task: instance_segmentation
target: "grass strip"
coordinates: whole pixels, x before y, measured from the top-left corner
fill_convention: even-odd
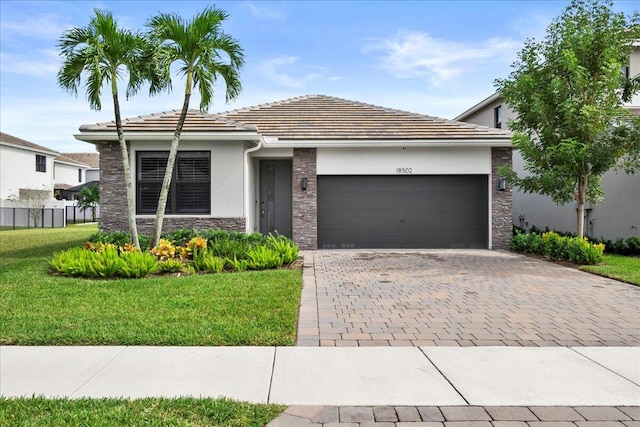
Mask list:
[[[619,280],[640,286],[640,257],[628,256],[609,254],[605,254],[603,264],[587,266],[583,266],[579,269],[603,276]]]
[[[133,400],[121,399],[47,399],[42,397],[26,398],[0,398],[0,426],[20,426],[25,427],[48,426],[146,426],[189,426],[262,427],[275,418],[285,409],[281,406],[253,404],[226,399],[186,398],[167,399],[163,398],[149,398]]]

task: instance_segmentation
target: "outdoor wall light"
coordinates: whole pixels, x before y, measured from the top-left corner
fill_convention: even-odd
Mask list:
[[[500,191],[505,191],[506,189],[506,182],[505,178],[499,178],[498,185],[499,192]]]
[[[308,179],[309,178],[305,177],[301,179],[301,186],[302,190],[307,190],[308,186]]]

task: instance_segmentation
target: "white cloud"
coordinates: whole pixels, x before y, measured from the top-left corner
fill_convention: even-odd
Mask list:
[[[301,66],[298,62],[298,57],[281,54],[264,61],[257,66],[258,71],[267,79],[277,84],[291,88],[300,89],[304,87],[311,81],[323,77],[323,74],[317,71],[321,69],[320,67],[309,67]],[[293,76],[293,71],[303,76]]]
[[[425,78],[436,86],[453,78],[472,71],[474,67],[492,61],[509,62],[514,58],[514,54],[521,45],[519,41],[503,38],[492,38],[487,40],[472,42],[458,42],[433,38],[427,33],[416,31],[400,31],[394,37],[374,40],[366,45],[363,50],[366,53],[382,52],[379,58],[381,67],[400,79],[417,78]]]
[[[254,2],[245,2],[253,17],[260,20],[264,20],[279,21],[284,20],[285,17],[283,12],[267,7],[263,4],[258,4]]]
[[[17,35],[22,37],[37,38],[43,38],[48,39],[53,37],[57,38],[61,35],[63,31],[70,29],[73,25],[65,24],[59,22],[59,16],[52,14],[45,14],[38,16],[33,16],[21,21],[2,21],[2,30],[5,35]]]
[[[4,52],[0,52],[0,71],[8,73],[14,73],[32,76],[41,76],[56,75],[59,69],[61,62],[59,55],[55,50],[39,50],[32,54],[20,54]]]

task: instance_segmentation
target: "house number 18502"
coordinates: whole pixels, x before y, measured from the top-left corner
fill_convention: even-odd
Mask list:
[[[396,173],[399,174],[412,174],[412,168],[408,168],[398,167],[400,168],[396,168]]]

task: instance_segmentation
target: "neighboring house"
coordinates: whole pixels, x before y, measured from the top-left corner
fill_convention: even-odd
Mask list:
[[[640,235],[640,174],[628,175],[622,171],[610,170],[602,176],[602,186],[604,190],[604,201],[596,203],[587,203],[585,207],[585,234],[597,238],[614,239]],[[577,206],[575,202],[564,205],[557,205],[549,197],[537,194],[528,194],[515,190],[513,196],[513,224],[528,229],[534,226],[541,229],[547,228],[561,231],[576,232]],[[495,93],[466,111],[454,119],[470,123],[498,128],[507,129],[509,121],[516,117],[508,105],[502,103],[499,93]],[[629,76],[640,75],[640,46],[636,46],[635,50],[631,57],[629,69],[623,70]],[[516,149],[513,156],[513,168],[520,175],[524,175],[523,158]],[[640,114],[640,95],[636,95],[627,108],[635,115]]]
[[[511,134],[505,131],[370,105],[328,96],[312,95],[216,114],[189,111],[182,135],[164,225],[164,231],[179,228],[221,228],[251,232],[277,232],[291,237],[304,249],[329,248],[500,248],[506,246],[511,235],[511,189],[500,190],[496,167],[511,163]],[[141,232],[149,233],[152,227],[170,143],[180,111],[171,111],[122,120],[130,150],[131,172],[136,199],[137,221]],[[100,153],[101,231],[127,230],[127,209],[120,151],[113,122],[81,126],[77,139],[96,144]]]
[[[54,160],[54,183],[55,195],[57,199],[76,200],[82,188],[95,184],[99,179],[99,153],[64,153],[57,156]]]
[[[88,166],[86,170],[86,174],[82,182],[99,181],[99,153],[95,152],[96,153],[62,153],[62,155],[75,161]]]
[[[38,198],[45,200],[53,199],[53,189],[54,158],[60,154],[53,150],[5,133],[0,132],[0,201],[30,197],[38,193]]]
[[[61,197],[63,191],[72,187],[74,187],[85,182],[87,171],[89,166],[63,154],[60,154],[54,158],[54,188],[56,199],[69,199],[66,197]]]

